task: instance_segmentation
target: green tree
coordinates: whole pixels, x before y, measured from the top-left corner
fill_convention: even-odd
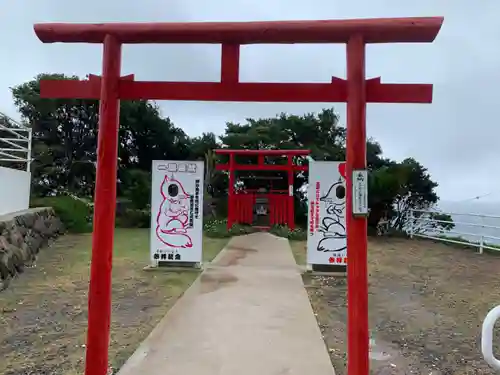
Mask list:
[[[77,77],[70,77],[59,74],[41,74],[33,80],[12,88],[14,102],[22,117],[33,129],[32,159],[32,181],[33,193],[40,196],[59,193],[67,191],[88,195],[92,192],[92,185],[95,179],[96,143],[98,116],[98,102],[86,100],[40,99],[40,79],[77,79]]]
[[[257,149],[310,149],[312,157],[318,160],[342,160],[345,156],[345,128],[339,125],[339,118],[333,109],[325,109],[318,114],[310,113],[302,116],[290,115],[283,113],[275,118],[256,119],[248,119],[246,124],[227,123],[224,135],[220,136],[222,143],[230,148]]]
[[[312,158],[316,160],[345,160],[346,134],[345,128],[340,125],[338,116],[333,109],[325,109],[318,113],[301,116],[282,114],[274,118],[256,119],[247,119],[245,124],[228,123],[221,140],[225,147],[249,149],[310,149]],[[433,181],[425,168],[415,160],[411,158],[398,162],[384,158],[381,145],[373,139],[367,139],[367,165],[369,172],[369,204],[370,210],[369,225],[374,231],[382,217],[390,217],[395,228],[401,230],[407,226],[409,209],[431,209],[439,201],[435,189],[438,185]],[[297,222],[304,222],[308,213],[302,188],[307,181],[308,173],[298,173],[295,179],[295,191]],[[239,163],[256,162],[250,158],[246,160],[240,158]],[[286,160],[274,159],[266,162],[284,163]],[[305,163],[305,159],[299,159],[298,163]],[[286,188],[286,178],[284,184],[281,188]]]
[[[81,196],[91,196],[94,190],[98,123],[98,102],[91,100],[40,99],[40,79],[78,79],[78,77],[70,77],[59,74],[41,74],[33,80],[17,86],[12,89],[14,101],[22,117],[33,129],[33,194],[40,196],[51,195],[68,192]],[[191,157],[190,139],[182,130],[174,126],[168,117],[163,119],[156,104],[146,101],[122,101],[120,111],[118,175],[118,193],[123,196],[149,197],[150,171],[153,159],[186,159]],[[138,201],[139,208],[145,208],[145,198]],[[147,189],[140,193],[137,189]]]
[[[215,162],[225,160],[216,158],[212,150],[221,146],[238,149],[310,149],[312,157],[317,160],[345,160],[346,132],[333,108],[301,116],[281,114],[273,118],[249,119],[243,124],[227,123],[224,134],[218,139],[214,133],[204,133],[197,137],[190,138],[167,117],[162,116],[157,105],[148,101],[126,101],[121,103],[118,160],[118,194],[132,201],[134,208],[143,209],[149,204],[151,177],[150,172],[152,161],[157,159],[190,160],[204,160],[206,168],[205,189],[207,200],[204,205],[206,214],[210,212],[209,207],[220,206],[226,200],[228,179],[227,173],[215,171]],[[69,193],[82,197],[91,196],[94,190],[98,123],[98,102],[94,100],[40,99],[40,79],[77,79],[78,77],[55,74],[41,74],[33,80],[12,88],[14,101],[23,119],[33,130],[33,194],[41,196]],[[426,168],[413,158],[397,162],[383,157],[382,147],[373,139],[367,139],[367,161],[369,172],[369,225],[375,228],[382,217],[389,217],[395,229],[404,230],[409,224],[410,210],[431,210],[439,199],[434,189],[438,186],[431,178]],[[305,222],[307,210],[303,188],[309,174],[305,173],[296,173],[294,191],[297,222]],[[275,188],[287,190],[287,178],[273,182]],[[250,183],[253,174],[240,172],[241,184]],[[286,163],[285,158],[267,158],[266,163]],[[255,158],[239,158],[238,163],[256,162]],[[300,164],[308,163],[306,158],[297,157],[295,161]],[[451,228],[443,224],[442,228]]]

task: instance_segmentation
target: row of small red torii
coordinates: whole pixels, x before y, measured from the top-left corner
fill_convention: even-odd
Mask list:
[[[212,22],[174,23],[40,24],[33,26],[36,34],[43,43],[103,43],[103,62],[102,77],[92,76],[87,81],[65,80],[41,81],[40,89],[42,98],[66,98],[99,99],[100,103],[92,258],[89,291],[88,330],[85,375],[105,375],[108,370],[108,355],[111,302],[111,270],[115,215],[119,114],[119,101],[140,99],[259,102],[347,102],[347,243],[349,251],[348,276],[348,374],[353,375],[369,375],[368,293],[367,284],[367,217],[352,216],[352,170],[366,168],[366,103],[432,103],[432,84],[382,84],[380,78],[365,79],[365,45],[369,43],[433,42],[443,23],[443,17],[413,18],[222,23]],[[250,44],[289,44],[293,43],[343,43],[347,45],[347,80],[333,77],[329,83],[239,83],[239,60],[240,46]],[[136,82],[133,75],[120,77],[122,44],[148,44],[173,44],[222,44],[221,82]]]

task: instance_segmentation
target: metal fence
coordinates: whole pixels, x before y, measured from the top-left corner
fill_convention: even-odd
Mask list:
[[[418,210],[411,210],[408,231],[411,237],[417,237],[470,246],[477,247],[479,253],[483,253],[484,249],[495,251],[500,251],[500,216],[469,213],[445,212]],[[450,215],[453,221],[437,219],[436,216],[443,214]],[[449,230],[439,227],[453,222],[454,227]]]
[[[477,247],[480,254],[485,249],[496,251],[500,251],[500,216],[468,213],[430,211],[418,210],[410,210],[410,217],[408,221],[409,225],[407,229],[411,237],[418,237],[464,245]],[[481,332],[481,351],[484,359],[493,369],[500,372],[500,360],[493,354],[494,342],[494,334],[495,324],[500,318],[500,305],[491,310],[484,319]],[[438,224],[446,225],[452,222],[456,226],[449,230],[439,228]],[[435,217],[442,217],[444,214],[451,216],[452,220],[440,220]],[[431,227],[430,231],[425,229]]]
[[[31,172],[32,133],[32,129],[27,127],[4,114],[0,112],[0,162],[6,167],[11,167],[19,165],[27,172]]]

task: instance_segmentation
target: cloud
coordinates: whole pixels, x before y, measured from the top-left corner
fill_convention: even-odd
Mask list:
[[[30,79],[40,72],[61,72],[83,76],[88,73],[99,73],[101,68],[101,46],[75,45],[44,45],[37,40],[32,30],[33,22],[178,21],[229,21],[426,16],[445,16],[444,26],[435,43],[426,45],[393,45],[369,46],[367,52],[367,76],[381,76],[384,82],[435,83],[434,101],[433,105],[368,105],[367,118],[368,134],[379,141],[388,157],[399,159],[411,156],[422,162],[440,184],[439,193],[445,199],[465,199],[497,190],[500,185],[500,174],[496,172],[500,150],[496,145],[500,135],[496,113],[497,90],[500,85],[500,52],[496,46],[500,36],[500,8],[495,0],[484,0],[480,4],[464,0],[455,0],[452,6],[446,1],[424,0],[417,2],[363,0],[343,1],[321,0],[270,0],[263,2],[244,0],[215,0],[204,2],[197,0],[173,0],[166,2],[158,0],[128,1],[109,0],[65,1],[47,0],[43,1],[20,0],[3,5],[0,22],[8,32],[1,36],[3,74],[0,80],[0,109],[17,118],[8,88]],[[326,82],[333,75],[345,77],[345,50],[343,46],[321,45],[293,45],[289,46],[247,46],[242,49],[241,79],[247,81],[297,81]],[[134,73],[138,79],[167,80],[218,80],[220,72],[220,46],[183,46],[153,45],[149,46],[128,46],[124,48],[123,74]],[[299,114],[322,109],[322,104],[282,104],[161,102],[162,112],[188,133],[194,135],[207,131],[221,132],[226,121],[243,122],[245,118],[273,116],[282,111]],[[345,104],[332,104],[340,112],[345,122]]]

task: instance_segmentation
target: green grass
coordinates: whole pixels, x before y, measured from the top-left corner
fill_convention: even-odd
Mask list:
[[[297,265],[306,265],[307,259],[307,241],[289,241],[292,252],[296,261]]]
[[[7,375],[26,373],[49,373],[69,375],[82,374],[87,322],[87,295],[91,254],[91,234],[71,234],[59,238],[51,248],[42,249],[35,268],[28,269],[4,291],[0,295],[0,352],[2,356],[0,363],[0,373]],[[195,272],[144,272],[143,267],[149,263],[149,229],[117,229],[115,233],[112,280],[113,284],[110,350],[110,364],[115,370],[120,367],[199,274]],[[203,260],[207,262],[212,260],[226,244],[228,239],[204,238]]]

